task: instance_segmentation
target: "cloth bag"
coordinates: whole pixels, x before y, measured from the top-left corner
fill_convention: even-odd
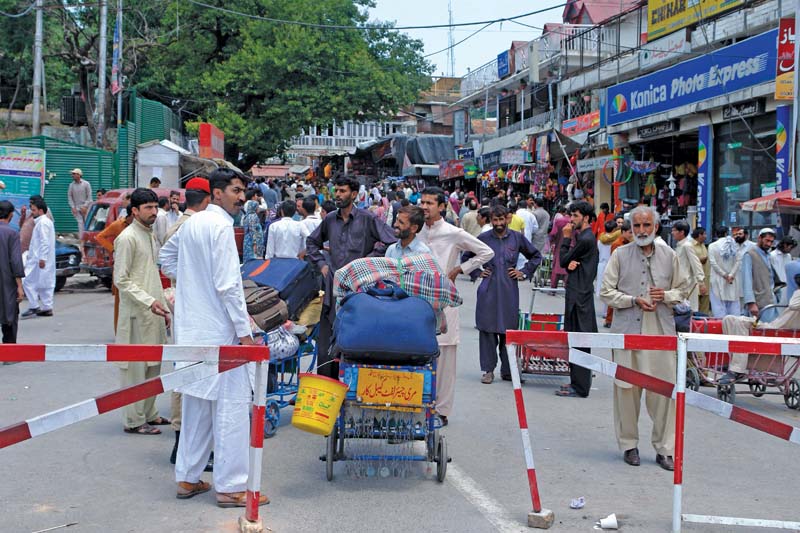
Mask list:
[[[299,339],[294,335],[286,330],[282,325],[273,329],[267,333],[267,344],[270,350],[270,362],[276,362],[294,356],[299,348]]]

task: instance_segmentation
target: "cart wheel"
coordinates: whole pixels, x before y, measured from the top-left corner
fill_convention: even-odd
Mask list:
[[[753,396],[757,398],[761,397],[765,394],[766,390],[766,385],[758,382],[754,380],[749,380],[748,383],[749,388]]]
[[[273,400],[267,402],[265,413],[264,436],[265,439],[273,437],[277,432],[280,422],[280,408],[277,402]]]
[[[791,379],[784,394],[784,399],[785,403],[788,407],[792,409],[796,409],[800,408],[800,382],[796,379]]]
[[[437,473],[437,482],[443,482],[445,478],[448,460],[447,448],[446,441],[444,436],[439,436],[436,453]]]
[[[332,432],[327,438],[326,447],[326,477],[327,481],[333,481],[333,468],[335,457],[337,440],[337,429],[335,426]]]
[[[700,386],[701,382],[699,373],[697,369],[693,367],[688,367],[686,371],[686,386],[687,388],[696,392],[699,391]]]
[[[731,404],[735,403],[735,384],[730,384],[728,385],[717,385],[717,395],[718,399]]]

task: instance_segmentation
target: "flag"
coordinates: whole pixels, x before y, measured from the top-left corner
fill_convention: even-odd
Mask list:
[[[121,64],[122,45],[121,40],[121,14],[119,14],[116,19],[113,38],[112,66],[111,73],[111,91],[114,96],[124,89],[122,83]]]

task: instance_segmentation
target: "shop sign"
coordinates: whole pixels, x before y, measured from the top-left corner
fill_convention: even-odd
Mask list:
[[[509,52],[510,51],[506,50],[497,55],[497,68],[498,78],[501,79],[509,75],[510,71]]]
[[[467,159],[475,159],[475,152],[474,148],[462,148],[460,149],[456,149],[456,159],[462,160]]]
[[[505,165],[520,165],[526,163],[526,152],[521,149],[505,149],[501,151],[500,164]]]
[[[776,87],[775,96],[776,100],[792,100],[794,97],[794,70],[795,60],[794,56],[795,40],[795,18],[782,18],[780,21],[778,37],[778,49],[776,71]]]
[[[485,170],[500,165],[500,160],[501,152],[499,151],[481,155],[482,167]]]
[[[776,59],[774,53],[778,30],[774,29],[719,50],[636,79],[610,87],[607,91],[607,125],[614,125],[724,95],[734,91],[774,80]]]
[[[464,160],[451,160],[440,162],[439,167],[439,176],[440,180],[446,180],[464,176],[464,170],[465,164]]]
[[[572,136],[585,131],[598,128],[600,125],[600,114],[599,110],[594,111],[594,112],[563,121],[561,131],[561,133],[567,136]]]
[[[577,172],[589,172],[598,170],[602,169],[606,162],[610,160],[611,156],[601,156],[599,157],[581,160],[577,160],[576,167]]]
[[[691,51],[690,45],[687,39],[687,31],[685,30],[661,38],[643,45],[639,51],[639,67],[642,69],[648,69],[671,60],[681,58],[685,54]]]
[[[710,235],[711,232],[711,197],[712,183],[711,176],[713,149],[712,126],[706,124],[700,126],[698,132],[698,154],[697,197],[697,227],[704,227]]]
[[[638,137],[642,139],[650,138],[678,131],[679,129],[679,120],[671,120],[669,121],[664,121],[637,128]]]
[[[764,111],[765,106],[765,102],[763,99],[759,99],[744,103],[727,106],[723,109],[723,119],[728,120],[728,119],[755,115]]]
[[[536,163],[547,163],[550,161],[549,146],[549,135],[545,134],[540,136],[536,138],[536,143],[535,147],[536,151]]]
[[[453,112],[453,121],[454,143],[457,146],[466,144],[466,126],[467,114],[465,109],[460,109]]]
[[[209,158],[224,159],[224,154],[225,138],[224,133],[211,123],[201,123],[199,127],[198,144],[200,157],[205,158]]]
[[[647,33],[648,41],[658,38],[690,25],[703,19],[716,16],[733,8],[744,4],[744,0],[648,0],[648,6]]]
[[[780,191],[790,189],[789,174],[789,166],[792,144],[791,139],[792,109],[792,105],[781,105],[776,108],[776,172],[777,190]]]

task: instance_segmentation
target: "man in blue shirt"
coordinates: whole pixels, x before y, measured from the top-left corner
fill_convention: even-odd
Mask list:
[[[400,259],[406,256],[422,254],[423,253],[431,253],[430,248],[418,239],[417,235],[424,225],[425,219],[424,212],[420,207],[410,205],[399,208],[394,225],[395,231],[395,235],[399,240],[387,248],[385,257],[393,259]]]

